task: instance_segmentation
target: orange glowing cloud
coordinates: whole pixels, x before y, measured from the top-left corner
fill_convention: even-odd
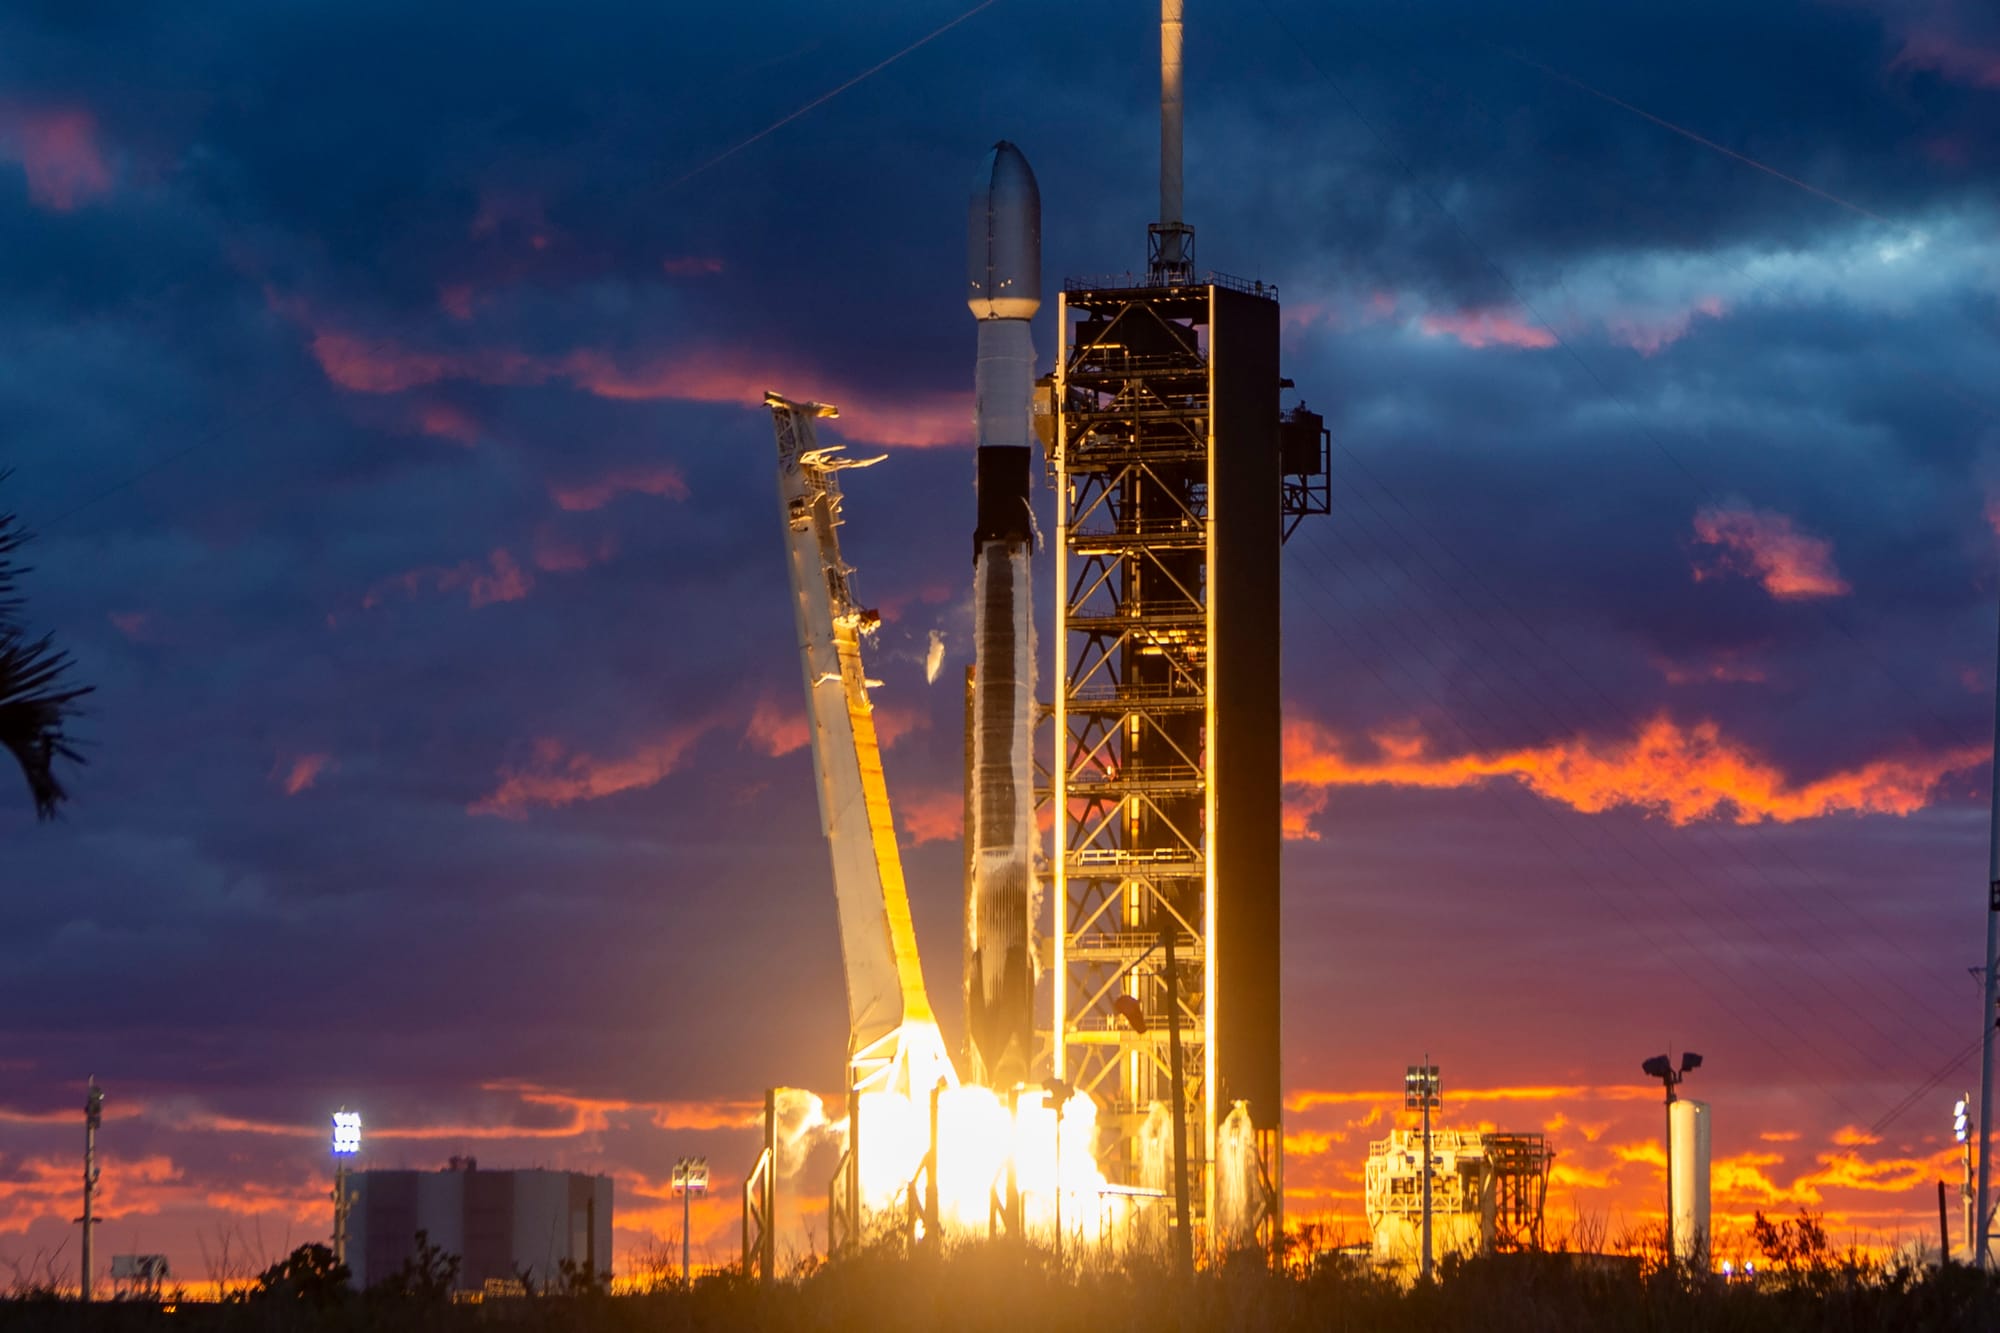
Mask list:
[[[84,108],[24,108],[0,109],[0,151],[20,164],[26,176],[30,201],[40,208],[56,212],[69,212],[112,191],[112,177],[99,145],[95,117]]]
[[[469,813],[519,819],[534,807],[556,808],[654,786],[680,768],[713,723],[705,721],[679,727],[623,756],[607,759],[568,751],[559,741],[543,740],[536,745],[533,762],[525,769],[505,769],[497,789],[468,806]]]
[[[332,763],[329,755],[322,753],[310,753],[297,756],[287,764],[282,761],[273,771],[272,776],[287,796],[295,796],[313,787],[319,777]]]
[[[1301,787],[1388,786],[1441,789],[1469,787],[1496,780],[1514,780],[1539,795],[1588,814],[1623,807],[1660,815],[1678,827],[1700,819],[1727,817],[1739,824],[1788,823],[1840,813],[1907,815],[1925,807],[1942,778],[1986,761],[1989,752],[1973,746],[1939,754],[1882,759],[1807,782],[1794,781],[1774,765],[1725,739],[1712,721],[1684,728],[1662,715],[1649,722],[1630,740],[1605,742],[1578,738],[1505,752],[1439,755],[1419,736],[1377,733],[1368,746],[1352,746],[1313,722],[1294,719],[1284,729],[1284,781]]]
[[[0,1233],[25,1232],[31,1223],[46,1217],[62,1216],[65,1220],[75,1212],[77,1169],[72,1159],[36,1156],[11,1158],[6,1180],[0,1182]],[[155,1215],[167,1204],[191,1198],[181,1169],[165,1154],[118,1158],[115,1170],[104,1170],[97,1198],[97,1215],[109,1221],[136,1215]]]
[[[685,479],[678,469],[666,464],[638,465],[615,469],[596,480],[568,485],[550,483],[550,494],[559,508],[572,513],[600,509],[620,493],[634,493],[677,500],[687,500],[689,492]]]
[[[1551,330],[1526,321],[1516,314],[1496,309],[1473,309],[1459,312],[1426,314],[1419,319],[1419,329],[1427,337],[1451,337],[1468,347],[1478,349],[1493,346],[1540,349],[1556,346],[1557,338]]]
[[[802,710],[790,712],[767,695],[758,699],[743,738],[767,756],[779,757],[803,748],[810,740],[810,728]]]
[[[1798,532],[1789,516],[1738,504],[1707,506],[1695,513],[1694,528],[1697,541],[1718,549],[1713,566],[1697,566],[1693,574],[1698,582],[1723,571],[1756,578],[1774,598],[1793,600],[1843,595],[1851,590],[1834,565],[1831,541]]]
[[[1312,827],[1311,821],[1326,808],[1328,797],[1325,787],[1296,787],[1284,793],[1281,812],[1281,832],[1284,839],[1290,841],[1319,841],[1320,833]]]

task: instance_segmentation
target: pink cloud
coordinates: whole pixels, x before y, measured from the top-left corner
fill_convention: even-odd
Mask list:
[[[272,295],[272,306],[308,327],[310,350],[331,383],[355,393],[391,394],[448,381],[468,381],[498,386],[528,386],[560,382],[602,399],[639,402],[665,400],[736,405],[761,410],[765,390],[775,388],[791,397],[835,403],[842,415],[825,429],[844,438],[886,445],[926,446],[964,443],[970,436],[971,401],[968,392],[937,392],[886,399],[837,384],[822,373],[726,346],[675,348],[623,359],[589,347],[557,355],[539,355],[505,347],[435,350],[409,348],[392,338],[368,339],[315,322],[299,302]]]
[[[151,612],[142,611],[110,612],[107,620],[125,637],[134,643],[150,641],[154,618]]]
[[[1496,345],[1533,349],[1549,348],[1556,344],[1555,334],[1546,328],[1527,322],[1517,314],[1495,309],[1473,309],[1454,313],[1423,315],[1419,322],[1420,332],[1429,337],[1450,336],[1470,348],[1483,348]]]
[[[521,600],[534,588],[534,579],[505,548],[495,548],[484,567],[468,560],[454,567],[423,567],[394,575],[375,584],[363,595],[363,609],[372,609],[382,603],[388,593],[399,591],[406,597],[415,597],[427,587],[440,593],[465,589],[471,607],[478,608],[496,603]]]
[[[1727,313],[1727,306],[1719,295],[1705,295],[1686,308],[1662,313],[1620,313],[1606,316],[1605,324],[1613,342],[1629,347],[1649,357],[1686,336],[1697,317],[1719,319]]]
[[[330,756],[323,753],[310,753],[297,756],[288,762],[282,760],[273,770],[271,777],[289,798],[312,788],[320,776],[331,764]]]
[[[677,277],[690,277],[720,274],[724,271],[724,263],[720,258],[687,256],[683,257],[670,257],[662,261],[662,269],[667,275]]]
[[[527,767],[502,769],[499,787],[467,807],[472,814],[519,818],[535,807],[556,808],[653,786],[680,768],[713,722],[705,721],[680,727],[619,757],[605,758],[571,752],[558,741],[544,740],[537,744],[533,761]]]
[[[1705,660],[1691,661],[1678,661],[1662,657],[1656,658],[1654,664],[1668,683],[1676,685],[1703,683],[1762,683],[1768,678],[1764,667],[1732,651],[1724,650]]]
[[[567,485],[551,482],[549,490],[558,507],[571,512],[597,510],[619,494],[627,492],[677,500],[687,500],[689,492],[682,473],[670,464],[636,464],[616,469],[592,481]]]
[[[811,739],[810,726],[802,710],[789,710],[768,695],[758,699],[743,738],[766,755],[773,757],[783,756],[805,747]]]
[[[418,414],[418,426],[425,435],[449,440],[469,447],[477,444],[480,437],[480,426],[469,414],[460,409],[446,403],[433,403],[422,406]]]
[[[930,720],[927,714],[907,708],[887,707],[874,709],[873,715],[879,743],[883,749],[892,749],[900,740],[917,731],[929,729]]]
[[[1718,548],[1713,566],[1697,566],[1694,572],[1697,582],[1722,571],[1755,577],[1773,597],[1786,600],[1839,596],[1851,590],[1835,568],[1831,541],[1799,532],[1788,516],[1739,504],[1704,507],[1693,518],[1697,541]]]
[[[1891,62],[1890,69],[1932,71],[1947,80],[1977,87],[2000,88],[2000,47],[1970,31],[1974,24],[1964,16],[1957,0],[1901,0],[1890,11],[1889,18],[1903,44]]]
[[[892,804],[911,846],[936,841],[947,841],[961,836],[963,825],[963,798],[961,794],[946,792],[923,792],[897,797]]]
[[[112,176],[99,147],[95,117],[83,107],[27,108],[0,109],[0,148],[21,165],[27,178],[29,198],[38,207],[57,212],[69,212],[112,191]]]
[[[545,523],[537,529],[532,549],[532,561],[536,569],[551,573],[571,573],[580,571],[610,559],[617,551],[617,540],[609,534],[601,536],[593,547],[568,538]]]
[[[439,306],[450,317],[461,322],[470,320],[474,317],[476,294],[474,287],[469,282],[441,285],[438,295]]]

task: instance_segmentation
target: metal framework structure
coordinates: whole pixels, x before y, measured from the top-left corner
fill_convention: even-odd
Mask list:
[[[1267,1244],[1279,1237],[1282,1178],[1277,1056],[1277,554],[1282,537],[1323,491],[1301,477],[1288,483],[1280,468],[1276,289],[1210,274],[1199,280],[1160,265],[1142,283],[1071,279],[1059,309],[1063,343],[1052,391],[1057,568],[1053,892],[1058,918],[1052,941],[1054,1075],[1095,1096],[1112,1149],[1102,1162],[1113,1185],[1171,1190],[1164,1163],[1148,1162],[1143,1129],[1151,1107],[1171,1104],[1173,1040],[1183,1047],[1187,1174],[1212,1252],[1225,1244],[1215,1220],[1217,1128],[1237,1100],[1248,1100],[1257,1126],[1256,1217],[1223,1220],[1230,1235],[1253,1231]],[[1312,470],[1324,473],[1323,428],[1312,418]],[[1230,894],[1242,922],[1219,953],[1218,923],[1234,920]],[[1216,780],[1218,754],[1232,754],[1228,796]],[[1242,1046],[1235,1063],[1219,1047],[1225,1038]],[[1231,850],[1219,853],[1218,828],[1227,825]]]
[[[1422,1130],[1398,1130],[1372,1143],[1364,1172],[1365,1208],[1378,1256],[1416,1267],[1422,1256],[1421,1226],[1427,1184],[1430,1192],[1429,1210],[1441,1235],[1441,1252],[1525,1252],[1543,1249],[1546,1193],[1553,1154],[1543,1134],[1432,1129],[1427,1151]]]
[[[773,1281],[775,1268],[777,1159],[776,1106],[777,1089],[768,1089],[765,1096],[763,1146],[756,1163],[744,1181],[742,1203],[742,1275],[768,1285]]]
[[[1489,1133],[1484,1136],[1487,1160],[1492,1178],[1493,1219],[1489,1243],[1494,1252],[1537,1252],[1544,1247],[1543,1227],[1547,1187],[1553,1155],[1543,1134]]]

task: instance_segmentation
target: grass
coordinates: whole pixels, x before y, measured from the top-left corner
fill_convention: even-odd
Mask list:
[[[58,1333],[276,1333],[377,1333],[496,1329],[535,1333],[1325,1333],[1542,1333],[1546,1330],[1589,1330],[1593,1333],[1815,1333],[1992,1333],[2000,1328],[2000,1279],[1965,1269],[1838,1260],[1763,1274],[1755,1284],[1576,1262],[1563,1255],[1506,1256],[1448,1263],[1439,1281],[1408,1289],[1364,1266],[1328,1256],[1301,1273],[1274,1274],[1251,1262],[1183,1278],[1146,1261],[1085,1272],[1058,1269],[1047,1252],[990,1243],[913,1257],[883,1251],[825,1265],[807,1277],[766,1288],[730,1275],[633,1295],[537,1298],[455,1305],[409,1298],[347,1296],[324,1303],[270,1297],[231,1304],[163,1306],[140,1302],[8,1301],[0,1304],[0,1329]]]

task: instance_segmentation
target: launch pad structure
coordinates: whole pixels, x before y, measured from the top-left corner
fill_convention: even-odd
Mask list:
[[[1061,1246],[1064,1199],[1089,1174],[1098,1215],[1115,1203],[1138,1244],[1169,1236],[1180,1263],[1190,1262],[1197,1235],[1209,1258],[1282,1244],[1280,553],[1302,518],[1329,513],[1327,430],[1318,414],[1282,407],[1276,287],[1194,269],[1194,230],[1181,219],[1181,0],[1161,0],[1161,205],[1142,278],[1068,280],[1057,302],[1059,348],[1052,374],[1037,387],[1028,325],[1039,304],[1039,190],[1018,149],[997,143],[976,185],[969,216],[968,301],[980,330],[975,405],[979,510],[974,540],[976,665],[967,682],[966,967],[968,1094],[983,1095],[1020,1135],[1029,1092],[1052,1133],[1041,1192]],[[818,445],[813,423],[835,409],[769,395],[823,829],[833,857],[850,1015],[847,1149],[829,1195],[829,1238],[862,1240],[865,1161],[885,1161],[860,1110],[869,1095],[911,1112],[928,1097],[929,1141],[912,1170],[869,1186],[874,1213],[909,1212],[909,1236],[940,1234],[941,1098],[965,1103],[926,995],[881,766],[860,645],[876,622],[854,599],[839,551],[840,469],[873,464]],[[1035,792],[1030,439],[1040,432],[1055,493],[1053,753],[1045,792]],[[745,1195],[744,1263],[768,1275],[774,1199],[766,1174]],[[1022,1206],[1013,1157],[976,1206],[1022,1235]],[[1085,1162],[1072,1164],[1064,1111],[1095,1122]],[[1045,876],[1053,920],[1035,945],[1033,877]],[[1037,865],[1034,796],[1053,813],[1049,856]],[[1036,974],[1050,978],[1050,1025],[1037,1034]]]
[[[1155,265],[1143,286],[1070,279],[1057,306],[1062,347],[1053,384],[1057,659],[1054,884],[1054,1076],[1098,1097],[1115,1148],[1103,1161],[1114,1183],[1166,1190],[1169,1163],[1144,1149],[1149,1108],[1170,1102],[1174,1029],[1184,1049],[1188,1174],[1215,1252],[1272,1242],[1281,1229],[1282,1103],[1280,1043],[1280,547],[1287,524],[1312,511],[1325,470],[1324,431],[1312,413],[1281,422],[1276,289],[1212,274],[1195,279],[1186,260],[1180,269]],[[1251,1217],[1217,1216],[1218,1170],[1250,1172]],[[1252,1161],[1226,1160],[1217,1138],[1239,1101],[1255,1131]],[[1187,974],[1169,1004],[1168,948]]]
[[[1279,308],[1275,286],[1194,270],[1193,229],[1182,220],[1182,0],[1162,0],[1160,220],[1150,226],[1144,279],[1068,279],[1058,303],[1059,352],[1049,391],[1050,467],[1057,502],[1052,884],[1052,1074],[1100,1101],[1103,1169],[1114,1185],[1190,1194],[1212,1257],[1258,1244],[1274,1251],[1282,1239],[1280,547],[1303,516],[1328,513],[1326,430],[1315,413],[1280,414]]]

